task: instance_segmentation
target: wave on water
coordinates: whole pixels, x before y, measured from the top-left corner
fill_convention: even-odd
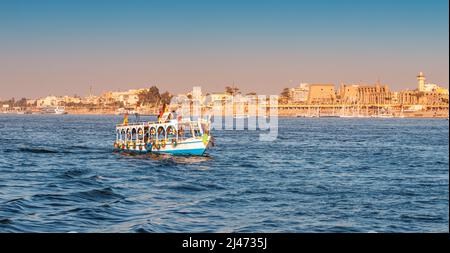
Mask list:
[[[150,153],[142,154],[134,153],[120,152],[120,156],[127,157],[127,158],[144,159],[152,160],[162,162],[166,162],[173,165],[182,164],[194,164],[201,163],[209,161],[213,159],[213,157],[207,154],[206,154],[202,156],[183,156],[179,155],[161,154]]]
[[[53,154],[60,153],[59,151],[43,148],[30,148],[26,147],[28,148],[21,148],[17,149],[21,152],[24,152],[40,154]]]
[[[89,146],[75,145],[70,147],[76,149],[81,149],[81,150],[85,149],[86,150],[91,148]]]
[[[77,178],[88,173],[89,173],[90,170],[86,169],[72,169],[64,172],[62,176],[66,178],[72,179]]]
[[[108,187],[107,188],[99,189],[95,189],[87,191],[79,192],[73,194],[74,196],[79,197],[83,199],[96,201],[100,200],[113,199],[122,199],[125,197],[121,195],[114,192],[112,188]]]
[[[177,184],[179,185],[175,185],[166,187],[168,189],[170,189],[181,192],[189,192],[204,191],[208,189],[206,188],[198,185],[190,184]]]
[[[7,218],[2,218],[4,219],[0,219],[0,224],[4,224],[3,225],[7,224],[11,224],[12,222],[13,221]]]
[[[421,232],[448,232],[448,123],[441,120],[345,120],[341,119],[331,120],[296,118],[279,119],[279,138],[270,144],[257,141],[258,132],[246,131],[214,131],[216,146],[208,150],[206,156],[180,156],[149,154],[131,155],[121,152],[113,152],[115,116],[88,116],[66,115],[62,121],[60,117],[41,116],[37,117],[0,117],[0,232],[157,232]],[[17,135],[17,129],[23,129],[26,135]]]
[[[20,152],[24,153],[45,154],[72,154],[74,153],[79,154],[84,152],[88,152],[90,154],[97,153],[101,154],[104,153],[108,153],[111,151],[108,149],[100,148],[96,148],[98,149],[82,146],[69,146],[67,147],[59,147],[54,149],[38,147],[21,147],[17,149],[5,149],[4,152]]]

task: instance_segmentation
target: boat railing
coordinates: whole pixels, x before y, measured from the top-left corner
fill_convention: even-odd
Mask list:
[[[126,124],[116,124],[116,126],[117,128],[122,127],[137,127],[141,126],[158,125],[166,125],[171,124],[169,125],[177,124],[196,123],[198,122],[203,123],[211,123],[207,120],[203,119],[199,119],[195,121],[189,120],[190,119],[186,120],[184,119],[180,121],[174,120],[163,122],[133,122]]]
[[[156,122],[131,122],[133,123],[123,124],[116,124],[116,127],[129,127],[142,126],[146,126],[150,124],[156,124]]]

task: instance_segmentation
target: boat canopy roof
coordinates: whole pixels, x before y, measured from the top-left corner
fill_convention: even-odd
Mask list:
[[[196,126],[200,123],[201,124],[206,124],[210,125],[208,121],[203,119],[198,119],[197,121],[193,121],[188,119],[182,119],[181,121],[176,119],[172,119],[167,121],[159,123],[157,122],[132,122],[128,124],[117,124],[116,127],[117,129],[122,128],[134,128],[149,127],[153,127],[157,128],[161,126],[166,127],[170,126],[174,126],[176,127],[179,125],[191,125]]]

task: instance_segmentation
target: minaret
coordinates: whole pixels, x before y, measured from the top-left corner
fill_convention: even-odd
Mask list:
[[[425,90],[425,77],[423,73],[424,72],[420,72],[418,76],[417,75],[418,85],[418,90],[422,92],[423,91]]]

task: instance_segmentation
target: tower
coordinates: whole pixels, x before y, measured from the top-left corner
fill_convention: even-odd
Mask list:
[[[417,77],[418,83],[418,90],[422,92],[423,91],[425,91],[425,80],[426,80],[424,75],[421,71]]]

